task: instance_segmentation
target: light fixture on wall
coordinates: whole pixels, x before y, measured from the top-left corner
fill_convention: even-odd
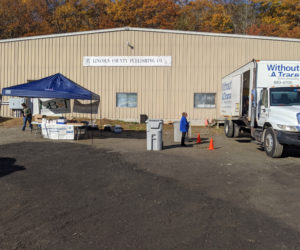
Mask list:
[[[127,45],[132,49],[134,49],[134,46],[129,43],[131,42],[127,41]]]

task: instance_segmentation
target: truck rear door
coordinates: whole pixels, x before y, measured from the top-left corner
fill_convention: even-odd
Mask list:
[[[231,104],[232,111],[231,109],[232,116],[240,116],[241,102],[241,82],[242,78],[241,75],[234,75],[232,79],[232,91],[231,96],[232,94],[232,106]]]

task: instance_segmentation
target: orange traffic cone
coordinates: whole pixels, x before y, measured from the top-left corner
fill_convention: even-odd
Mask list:
[[[200,133],[198,133],[196,144],[200,144],[201,142]]]
[[[211,150],[214,150],[213,139],[211,136],[209,148],[207,149]]]
[[[205,121],[205,125],[207,128],[208,124],[208,119],[206,119]]]

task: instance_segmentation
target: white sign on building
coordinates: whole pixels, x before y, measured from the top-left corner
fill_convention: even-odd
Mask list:
[[[83,59],[83,66],[106,67],[168,67],[172,66],[172,57],[170,56],[84,56]]]

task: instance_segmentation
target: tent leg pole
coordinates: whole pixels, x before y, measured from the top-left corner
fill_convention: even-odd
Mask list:
[[[100,102],[100,134],[102,137],[102,121],[101,123],[102,115],[102,110],[101,105],[102,107],[101,103],[101,99]]]
[[[91,124],[92,122],[92,99],[90,103],[91,109]],[[93,143],[93,129],[91,126],[92,140],[92,145]]]

